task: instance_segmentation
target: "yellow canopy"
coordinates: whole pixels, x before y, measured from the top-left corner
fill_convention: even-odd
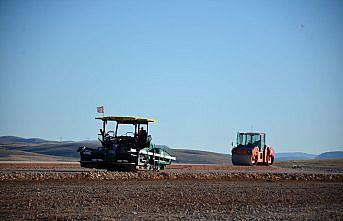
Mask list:
[[[125,116],[106,116],[102,117],[97,117],[94,119],[98,119],[104,121],[115,121],[122,124],[142,124],[153,123],[157,122],[157,120],[146,118],[139,117]]]

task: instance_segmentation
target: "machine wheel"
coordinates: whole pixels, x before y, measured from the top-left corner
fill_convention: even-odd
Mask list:
[[[268,166],[273,164],[274,159],[272,155],[271,157],[270,154],[267,159],[266,165]]]
[[[271,163],[271,156],[269,155],[268,154],[267,159],[266,165],[269,166]]]
[[[232,164],[234,165],[238,165],[243,166],[243,165],[247,166],[251,166],[256,164],[256,158],[255,158],[251,155],[247,155],[233,154],[232,157]]]
[[[146,165],[146,170],[148,171],[153,170],[153,166],[149,164]]]
[[[257,163],[257,161],[255,157],[253,156],[251,156],[251,165],[256,165]]]

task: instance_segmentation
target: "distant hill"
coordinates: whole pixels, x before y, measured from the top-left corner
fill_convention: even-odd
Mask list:
[[[12,150],[2,149],[0,146],[0,161],[75,161],[79,160],[75,158],[65,157],[56,156],[40,154],[38,153],[28,152],[17,150]]]
[[[4,144],[6,143],[10,144],[17,143],[27,143],[36,144],[49,142],[49,141],[38,138],[25,138],[14,136],[4,136],[0,137],[0,143]]]
[[[183,149],[172,149],[167,147],[166,150],[173,155],[176,156],[176,163],[193,164],[231,164],[231,157],[229,154],[225,154],[206,151],[193,150]]]
[[[324,159],[339,158],[343,158],[343,151],[333,151],[331,152],[326,152],[321,154],[316,157],[316,159]]]
[[[67,141],[62,142],[54,141],[50,141],[37,138],[30,138],[28,139],[19,137],[9,136],[0,137],[0,150],[4,153],[9,153],[11,159],[15,158],[16,154],[21,160],[23,155],[32,156],[33,153],[36,154],[35,161],[41,156],[43,158],[52,157],[59,158],[62,160],[66,158],[70,160],[75,160],[75,161],[79,159],[79,154],[77,151],[78,147],[83,146],[94,148],[101,144],[97,141],[83,141],[79,142]],[[0,160],[4,160],[5,158],[9,158],[9,156],[0,155]]]
[[[76,150],[81,146],[86,146],[91,148],[95,148],[101,145],[99,141],[80,141],[76,142],[72,141],[66,141],[62,142],[45,140],[38,138],[26,138],[11,136],[2,136],[0,139],[0,160],[15,160],[16,158],[19,160],[39,160],[40,158],[45,161],[48,160],[60,160],[79,161],[79,154]],[[169,152],[177,158],[177,163],[194,164],[224,164],[231,163],[231,156],[227,154],[218,153],[206,151],[183,149],[176,149],[163,145],[158,146],[163,147]],[[300,152],[296,152],[276,153],[275,158],[276,161],[302,160],[330,158],[343,158],[343,151],[336,151],[334,152],[327,152],[320,155],[309,154]]]
[[[91,148],[95,148],[101,145],[99,141],[81,141],[77,142],[69,141],[62,142],[45,140],[36,138],[29,138],[29,139],[11,136],[0,137],[0,160],[15,160],[17,156],[18,160],[39,160],[40,157],[45,161],[50,160],[62,160],[79,161],[79,154],[76,150],[81,146],[86,146]],[[178,149],[172,149],[163,145],[156,145],[164,148],[177,158],[177,163],[209,164],[221,164],[230,163],[231,159],[228,154],[223,154],[205,151]]]
[[[300,152],[287,152],[283,153],[275,153],[275,160],[277,161],[281,161],[298,160],[305,160],[314,159],[318,156],[317,155],[311,154]]]

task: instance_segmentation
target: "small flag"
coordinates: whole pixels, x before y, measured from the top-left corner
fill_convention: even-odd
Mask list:
[[[102,106],[98,107],[97,108],[97,112],[100,113],[104,113],[104,107]]]

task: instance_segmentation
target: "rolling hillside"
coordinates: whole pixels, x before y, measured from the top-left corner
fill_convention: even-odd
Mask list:
[[[81,146],[85,146],[93,148],[100,146],[100,142],[96,141],[85,141],[77,142],[69,141],[61,142],[44,140],[36,138],[31,138],[27,139],[19,137],[10,136],[0,137],[0,154],[0,160],[21,160],[42,160],[47,160],[50,158],[53,160],[60,160],[79,161],[79,154],[76,150]],[[211,152],[194,150],[178,149],[172,149],[161,144],[160,147],[164,147],[169,152],[177,157],[177,163],[211,164],[222,164],[231,162],[229,155]]]
[[[68,157],[64,157],[48,155],[31,152],[27,152],[18,150],[12,150],[4,149],[0,148],[0,161],[76,161],[79,159]]]
[[[330,159],[343,158],[343,151],[334,151],[330,152],[326,152],[321,154],[316,157],[316,159]]]
[[[275,156],[275,160],[277,161],[281,161],[298,160],[307,160],[314,159],[318,156],[314,154],[310,154],[301,152],[294,152],[278,153],[276,152]]]
[[[93,148],[100,146],[100,141],[78,141],[80,142],[68,141],[60,142],[56,141],[52,141],[36,138],[26,138],[11,136],[0,137],[0,160],[39,160],[46,161],[50,160],[65,161],[79,161],[79,154],[76,150],[81,146],[85,146]],[[176,163],[195,164],[224,164],[231,163],[231,155],[226,154],[204,151],[184,149],[176,149],[163,145],[157,145],[164,148],[173,155],[177,157]],[[318,155],[304,153],[300,152],[276,153],[276,161],[305,160],[331,158],[343,158],[343,151],[336,151],[334,152],[328,152]]]
[[[195,164],[231,164],[231,156],[228,154],[224,154],[206,151],[193,150],[183,149],[173,149],[166,147],[168,148],[164,148],[173,155],[177,157],[176,163]]]

